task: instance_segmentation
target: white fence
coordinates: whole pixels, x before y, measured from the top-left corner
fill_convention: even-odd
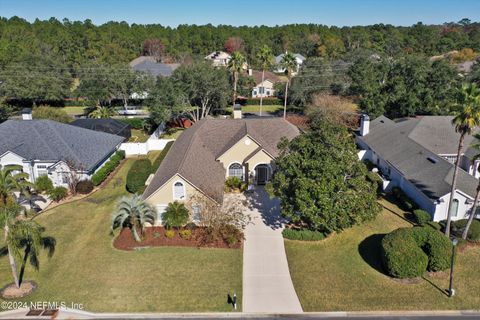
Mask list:
[[[144,155],[148,154],[148,152],[156,150],[163,150],[168,142],[175,140],[173,139],[157,139],[150,137],[147,142],[141,143],[122,143],[119,150],[124,150],[127,157],[137,155]]]
[[[122,143],[119,150],[124,150],[127,157],[130,156],[146,155],[151,151],[156,151],[163,150],[168,142],[175,140],[173,139],[158,139],[163,132],[164,127],[162,124],[149,138],[146,142],[141,143],[137,143],[133,142]]]

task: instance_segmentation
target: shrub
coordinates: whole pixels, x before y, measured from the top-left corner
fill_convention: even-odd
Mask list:
[[[324,239],[325,238],[325,234],[321,232],[317,231],[307,230],[300,230],[287,228],[283,230],[282,234],[284,238],[292,240],[313,241],[319,241]]]
[[[35,182],[34,187],[35,190],[40,193],[49,192],[53,189],[53,184],[52,182],[47,175],[43,175],[39,177],[38,177]]]
[[[187,223],[184,227],[185,229],[190,230],[195,230],[197,227],[198,226],[194,223],[192,222]]]
[[[247,183],[243,182],[240,178],[236,177],[228,177],[225,182],[225,190],[226,192],[230,192],[234,190],[245,191],[246,191],[248,186]]]
[[[410,231],[413,228],[400,228],[385,236],[381,243],[382,257],[383,264],[389,274],[394,277],[399,278],[411,278],[421,276],[426,271],[428,264],[428,257],[417,244]]]
[[[189,218],[189,212],[184,204],[177,201],[173,202],[174,203],[169,203],[163,215],[164,224],[167,228],[176,227],[180,227],[186,224]]]
[[[385,236],[382,242],[382,261],[388,273],[393,276],[399,278],[408,278],[420,276],[426,271],[441,271],[449,268],[451,255],[451,245],[450,240],[437,230],[430,227],[415,227],[411,228],[400,228]]]
[[[434,230],[441,231],[443,230],[442,225],[440,223],[432,221],[430,221],[426,223],[426,225],[434,229]]]
[[[237,243],[242,239],[243,235],[243,234],[240,229],[239,229],[233,225],[229,224],[222,224],[218,229],[218,236],[226,242],[228,246],[232,246]]]
[[[171,229],[165,231],[165,236],[170,239],[172,239],[175,235],[175,231]]]
[[[125,153],[123,150],[119,150],[96,172],[92,175],[92,179],[91,180],[95,187],[99,185],[108,177],[111,172],[113,172],[120,163],[125,157]]]
[[[180,237],[186,240],[189,240],[191,238],[192,232],[191,230],[187,229],[183,230],[182,229],[179,233]]]
[[[415,222],[420,225],[424,225],[431,221],[431,217],[429,213],[425,211],[420,209],[417,209],[413,211],[413,214]]]
[[[68,191],[66,188],[62,187],[54,187],[49,193],[49,195],[52,200],[57,202],[63,199],[67,196],[68,192]]]
[[[83,181],[79,181],[76,186],[76,191],[81,194],[88,194],[93,191],[94,186],[92,181],[90,180],[81,180]]]
[[[417,206],[414,201],[407,196],[400,188],[396,187],[392,188],[392,194],[395,199],[399,202],[399,208],[400,206],[403,210],[411,212],[413,210],[417,208]]]
[[[469,229],[467,236],[467,240],[474,242],[476,242],[480,241],[480,220],[476,219],[474,219]],[[468,221],[468,219],[461,219],[463,220],[452,221],[452,233],[456,236],[460,238],[462,235]]]
[[[155,172],[159,167],[161,163],[167,154],[169,150],[173,144],[174,141],[171,141],[167,143],[165,147],[157,157],[154,161],[152,165],[152,172]]]
[[[73,120],[71,116],[66,113],[66,111],[61,108],[59,108],[51,107],[46,105],[42,105],[40,106],[32,109],[32,117],[35,119],[48,119],[59,122],[63,123],[67,123]]]
[[[150,160],[146,159],[139,159],[134,162],[127,174],[126,183],[126,188],[128,192],[135,193],[141,193],[146,189],[145,183],[149,176],[152,172],[152,168]]]

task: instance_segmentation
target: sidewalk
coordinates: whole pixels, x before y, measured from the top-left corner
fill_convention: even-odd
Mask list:
[[[283,228],[282,219],[280,218],[278,201],[270,199],[263,188],[257,188],[249,198],[249,212],[253,222],[248,225],[245,231],[245,239],[243,257],[243,313],[301,313],[302,309],[291,280],[282,236],[281,232]]]

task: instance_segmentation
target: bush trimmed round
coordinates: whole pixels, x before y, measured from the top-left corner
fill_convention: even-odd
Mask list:
[[[426,270],[435,272],[445,270],[450,267],[451,250],[452,246],[450,240],[437,230],[428,226],[426,227],[400,228],[385,236],[382,242],[382,260],[387,272],[392,276],[398,278],[411,278],[421,276]]]
[[[428,257],[417,244],[411,233],[411,228],[402,228],[394,231],[384,237],[381,244],[382,252],[382,260],[387,272],[392,276],[398,278],[412,278],[421,276],[426,271],[428,264]]]
[[[425,211],[420,209],[417,209],[413,211],[413,214],[415,222],[420,225],[424,225],[431,221],[431,217],[429,213]]]
[[[83,181],[79,181],[76,186],[76,191],[81,194],[88,194],[93,191],[94,186],[92,181],[90,180],[81,180]]]

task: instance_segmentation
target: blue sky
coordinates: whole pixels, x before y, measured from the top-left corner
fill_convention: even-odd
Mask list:
[[[88,18],[97,24],[113,20],[134,23],[159,23],[163,25],[176,26],[180,24],[200,24],[259,25],[270,25],[296,23],[316,23],[341,26],[362,25],[385,23],[408,26],[420,21],[429,24],[456,21],[466,17],[474,21],[480,21],[480,0],[403,0],[399,1],[383,0],[262,0],[213,1],[209,0],[55,0],[0,0],[0,16],[9,17],[16,15],[32,21],[36,18],[45,19],[55,17],[60,20],[66,17],[72,20],[84,20]]]

